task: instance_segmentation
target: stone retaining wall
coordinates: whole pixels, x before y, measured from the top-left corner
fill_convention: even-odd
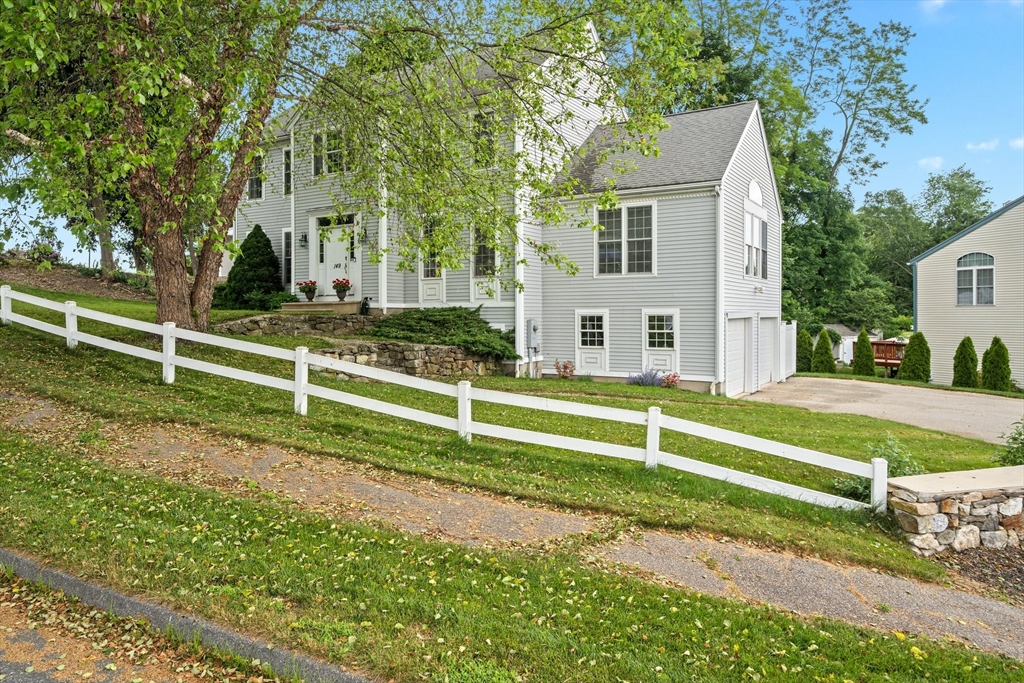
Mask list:
[[[350,340],[342,342],[337,348],[317,350],[310,355],[319,355],[416,376],[439,377],[493,375],[504,374],[501,360],[466,353],[462,348],[452,346],[415,344],[385,341]],[[319,368],[341,379],[366,380],[361,377]],[[315,358],[310,357],[311,369],[316,370]]]
[[[343,335],[356,334],[369,328],[381,317],[379,313],[375,315],[346,314],[332,315],[286,315],[272,314],[256,316],[214,326],[213,331],[217,333],[254,336],[267,334],[316,336],[321,335]]]
[[[1001,549],[1007,546],[1019,546],[1024,538],[1022,523],[1022,510],[1024,506],[1024,486],[964,493],[933,495],[891,488],[889,501],[906,539],[918,553],[926,556],[952,549],[958,552],[979,546],[994,549]]]

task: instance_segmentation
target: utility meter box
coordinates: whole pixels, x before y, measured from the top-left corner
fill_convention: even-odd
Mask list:
[[[526,324],[527,331],[526,338],[526,346],[535,352],[539,352],[539,346],[540,332],[539,323],[534,319],[527,319]]]

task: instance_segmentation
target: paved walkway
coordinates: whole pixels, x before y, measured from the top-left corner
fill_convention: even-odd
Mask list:
[[[145,425],[113,428],[109,425],[103,429],[107,450],[95,456],[117,466],[140,469],[190,484],[235,490],[259,486],[326,514],[354,518],[379,517],[408,530],[466,544],[497,543],[533,543],[588,532],[607,522],[607,518],[571,514],[514,503],[488,496],[458,492],[419,480],[388,475],[339,460],[225,439],[189,426],[175,425],[174,434]],[[964,592],[831,563],[709,538],[646,532],[641,540],[625,538],[597,547],[584,547],[580,552],[640,568],[656,576],[695,591],[775,605],[803,615],[823,616],[883,630],[895,630],[963,640],[982,648],[1024,660],[1024,609]],[[0,394],[0,413],[11,428],[24,430],[41,439],[49,431],[61,442],[96,423],[93,415],[28,397]]]
[[[784,383],[773,384],[745,398],[755,401],[801,407],[818,412],[849,413],[884,419],[1001,444],[1000,434],[1009,432],[1012,424],[1024,417],[1024,400],[999,396],[844,379],[831,379],[811,377],[792,377]]]

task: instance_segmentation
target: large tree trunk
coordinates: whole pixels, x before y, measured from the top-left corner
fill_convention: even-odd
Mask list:
[[[209,314],[212,304],[214,286],[218,277],[223,256],[223,252],[212,248],[216,239],[213,234],[209,233],[203,241],[198,261],[198,269],[193,286],[191,299],[192,307],[198,327],[204,331],[208,324]]]
[[[157,323],[174,322],[178,328],[206,330],[206,317],[202,317],[202,325],[198,326],[192,310],[190,285],[182,242],[181,231],[179,227],[164,231],[156,230],[146,231],[154,236],[151,241],[155,285],[157,297]]]

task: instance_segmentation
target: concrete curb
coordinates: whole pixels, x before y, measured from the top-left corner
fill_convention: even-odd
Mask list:
[[[118,616],[142,618],[149,622],[153,628],[163,632],[171,630],[185,641],[197,641],[206,647],[231,654],[250,661],[258,659],[284,681],[297,678],[310,683],[372,683],[367,678],[347,673],[334,666],[295,652],[271,646],[202,619],[177,613],[168,608],[125,595],[110,589],[89,583],[64,572],[46,568],[25,556],[0,547],[0,566],[7,567],[16,575],[26,580],[40,583],[78,599],[90,606]]]

